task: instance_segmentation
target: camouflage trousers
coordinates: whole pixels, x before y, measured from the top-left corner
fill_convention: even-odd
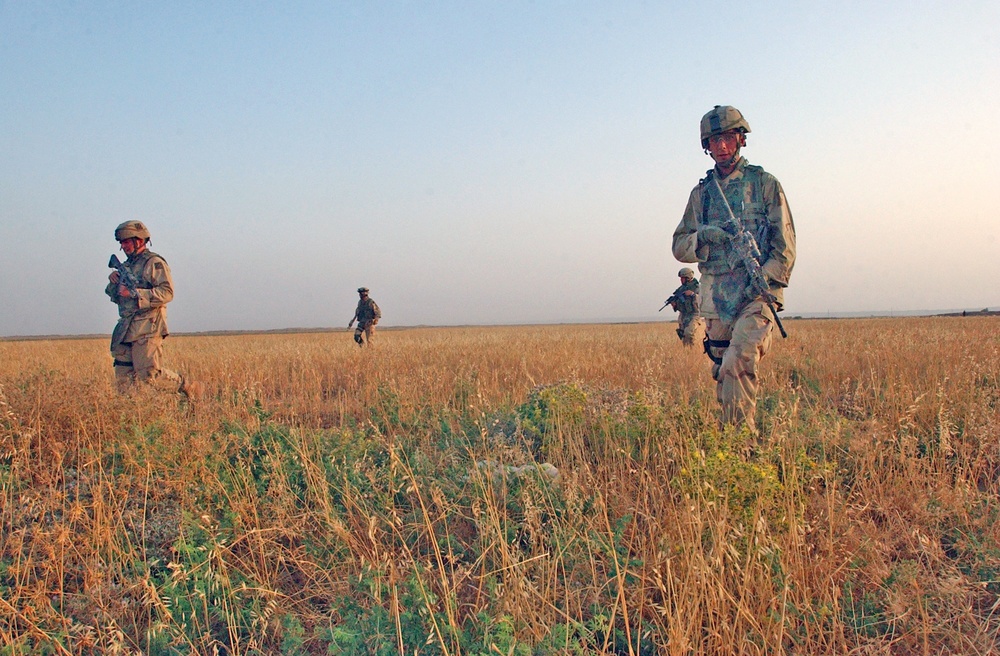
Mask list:
[[[759,361],[769,350],[772,338],[772,322],[770,310],[762,301],[757,300],[747,305],[733,323],[728,324],[717,318],[707,320],[707,336],[710,341],[730,342],[726,347],[709,346],[710,354],[722,362],[713,366],[713,377],[717,382],[717,398],[722,408],[722,425],[746,426],[752,432],[756,432],[755,417],[757,390],[757,369]]]
[[[371,345],[375,330],[375,323],[373,322],[364,324],[359,322],[355,330],[354,339],[359,346]]]
[[[692,318],[680,318],[678,321],[678,327],[676,331],[680,340],[685,347],[690,347],[697,343],[699,344],[703,341],[705,334],[705,321],[701,316]]]
[[[125,391],[137,382],[149,385],[155,388],[178,393],[183,384],[183,378],[178,373],[162,367],[163,349],[163,337],[156,335],[149,335],[131,343],[112,344],[111,352],[113,357],[116,381],[119,391]]]

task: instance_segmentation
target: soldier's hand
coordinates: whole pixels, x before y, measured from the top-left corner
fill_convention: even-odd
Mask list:
[[[728,240],[729,235],[725,230],[713,225],[703,225],[698,228],[697,234],[699,242],[711,243],[716,244],[723,243]]]
[[[119,285],[117,292],[119,297],[124,298],[131,298],[132,294],[127,287],[123,285]]]
[[[694,292],[690,290],[685,290],[682,295],[687,296],[689,297],[694,296]]]
[[[118,283],[120,279],[120,275],[118,271],[112,271],[109,275],[109,279],[112,284],[118,284]]]
[[[351,328],[353,326],[354,320],[352,319],[348,324],[348,328]]]

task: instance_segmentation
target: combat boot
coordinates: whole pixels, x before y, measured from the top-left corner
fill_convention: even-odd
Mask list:
[[[204,384],[198,381],[194,381],[184,380],[179,391],[183,394],[190,400],[195,401],[200,400],[204,394]]]

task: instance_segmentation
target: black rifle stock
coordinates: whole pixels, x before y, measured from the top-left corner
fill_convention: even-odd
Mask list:
[[[119,284],[125,286],[131,293],[135,294],[138,287],[138,281],[133,275],[118,258],[114,253],[109,259],[108,267],[116,270],[119,274]]]
[[[782,338],[787,338],[787,334],[778,315],[775,304],[777,299],[771,291],[766,278],[763,273],[759,259],[761,254],[755,239],[746,229],[742,223],[734,214],[714,173],[711,176],[712,182],[720,197],[729,217],[724,227],[734,250],[740,258],[749,275],[751,287],[755,295],[762,297],[771,311]]]

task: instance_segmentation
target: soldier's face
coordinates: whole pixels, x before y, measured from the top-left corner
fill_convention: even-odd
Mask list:
[[[720,134],[710,136],[708,140],[708,147],[709,153],[713,160],[718,163],[723,164],[730,162],[745,142],[745,138],[743,134],[736,130],[730,130]]]
[[[128,238],[120,242],[120,245],[126,256],[129,256],[142,251],[145,244],[143,240],[138,238],[132,237],[134,238]]]

